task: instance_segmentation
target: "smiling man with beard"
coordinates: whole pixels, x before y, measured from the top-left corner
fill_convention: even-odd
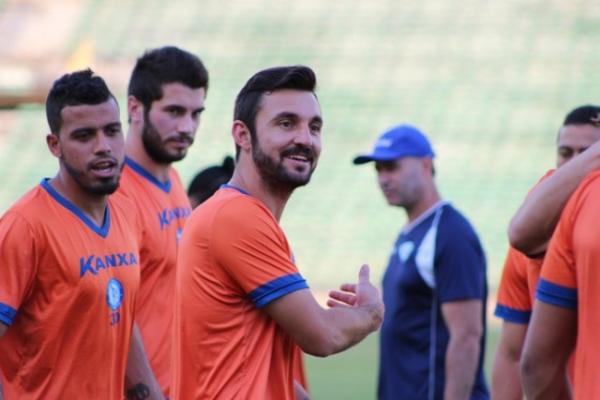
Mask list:
[[[133,200],[143,223],[143,234],[140,252],[141,278],[140,289],[136,307],[136,321],[139,325],[151,365],[165,395],[169,396],[173,303],[177,249],[179,239],[185,222],[191,213],[191,206],[178,174],[171,164],[183,159],[193,142],[199,124],[208,86],[208,73],[201,61],[195,55],[175,47],[168,46],[149,51],[138,59],[131,76],[128,91],[128,114],[130,125],[126,143],[125,167],[117,198],[126,197],[128,201]],[[140,387],[131,389],[130,395],[135,398],[145,389]]]
[[[272,68],[258,72],[246,84],[237,96],[232,129],[237,161],[231,181],[195,210],[187,224],[181,241],[176,292],[173,396],[178,399],[307,399],[301,351],[323,357],[339,352],[357,343],[379,327],[383,316],[383,306],[378,291],[369,281],[368,266],[361,267],[358,283],[343,285],[342,290],[332,292],[327,309],[321,307],[316,301],[295,264],[290,246],[279,224],[285,206],[294,189],[308,183],[320,156],[322,119],[320,107],[314,92],[316,84],[314,72],[309,67],[294,66]]]
[[[133,382],[144,382],[146,398],[161,398],[160,390],[144,354],[138,331],[134,328],[134,306],[139,284],[139,224],[135,215],[130,214],[131,203],[114,201],[109,195],[117,189],[124,158],[124,141],[117,102],[102,79],[87,70],[65,75],[54,83],[46,102],[46,113],[51,133],[46,136],[47,147],[60,163],[56,177],[46,179],[24,196],[0,218],[0,355],[0,373],[3,389],[0,398],[15,399],[119,399],[123,397],[125,376]]]

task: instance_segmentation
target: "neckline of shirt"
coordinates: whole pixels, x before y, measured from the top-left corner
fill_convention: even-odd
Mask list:
[[[104,238],[107,236],[110,228],[110,209],[107,204],[104,215],[103,225],[99,226],[78,207],[72,202],[60,194],[49,184],[49,178],[43,178],[40,184],[43,189],[56,201],[62,206],[72,213],[93,231],[97,234]]]
[[[229,188],[230,189],[235,190],[245,195],[251,196],[251,194],[243,189],[233,185],[226,183],[220,186],[221,189],[225,189]]]
[[[144,178],[164,192],[169,194],[171,187],[171,181],[169,178],[166,182],[162,182],[159,180],[143,167],[132,159],[126,156],[125,159],[125,164],[129,166],[132,170]]]
[[[446,200],[440,200],[434,204],[420,215],[413,221],[405,225],[402,230],[402,234],[406,234],[413,230],[417,226],[426,219],[439,209],[445,205],[450,204],[450,202]]]

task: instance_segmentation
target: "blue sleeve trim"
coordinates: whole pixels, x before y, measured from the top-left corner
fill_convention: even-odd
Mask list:
[[[16,316],[17,312],[15,309],[7,305],[0,303],[0,322],[4,323],[5,325],[10,326]]]
[[[257,308],[261,308],[267,305],[273,301],[279,298],[295,291],[308,288],[308,286],[305,280],[299,273],[295,273],[279,277],[255,289],[249,293],[249,297],[254,303]]]
[[[506,321],[514,323],[523,324],[528,324],[530,320],[531,315],[531,311],[527,311],[519,310],[512,308],[499,304],[497,304],[494,315]]]
[[[536,293],[536,298],[542,302],[564,308],[573,309],[577,309],[577,290],[552,283],[540,278]]]

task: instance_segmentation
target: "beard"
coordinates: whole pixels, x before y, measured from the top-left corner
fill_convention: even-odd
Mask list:
[[[281,152],[279,162],[263,152],[260,145],[257,140],[253,140],[252,154],[253,160],[261,177],[270,188],[277,191],[290,192],[298,187],[306,185],[310,180],[316,166],[316,157],[315,153],[312,149],[298,145],[288,148]],[[306,167],[309,171],[289,171],[283,164],[284,157],[288,156],[296,154],[305,156],[311,160],[311,165]]]
[[[170,163],[182,160],[187,155],[187,149],[175,154],[169,152],[165,147],[164,141],[155,126],[150,122],[147,111],[144,115],[144,126],[142,130],[142,142],[145,150],[152,160],[160,164],[170,164]],[[185,140],[189,141],[190,147],[193,142],[193,138],[182,134]]]
[[[122,162],[120,165],[118,174],[112,177],[100,178],[96,182],[85,179],[85,175],[84,171],[76,169],[63,158],[61,158],[62,163],[69,174],[78,185],[81,188],[86,192],[91,194],[100,196],[109,195],[115,192],[119,186],[120,175],[124,165]]]

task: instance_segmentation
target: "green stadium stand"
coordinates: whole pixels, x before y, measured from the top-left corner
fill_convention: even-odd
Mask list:
[[[204,119],[196,146],[179,169],[186,180],[198,169],[232,150],[229,134],[233,98],[245,80],[257,69],[277,64],[304,63],[315,67],[319,78],[319,94],[325,118],[324,151],[313,183],[293,196],[283,220],[301,265],[315,286],[325,288],[342,279],[352,279],[359,262],[370,261],[377,275],[381,273],[394,234],[405,218],[401,211],[387,208],[377,190],[372,170],[350,166],[349,160],[357,152],[369,147],[376,134],[393,123],[407,120],[420,126],[431,136],[438,154],[438,180],[444,195],[465,211],[482,234],[489,258],[492,287],[497,280],[506,244],[506,223],[527,190],[553,162],[554,136],[564,114],[573,106],[592,101],[598,85],[591,71],[597,57],[593,47],[600,30],[592,21],[600,11],[578,6],[579,2],[557,1],[549,5],[542,1],[493,3],[471,0],[459,9],[449,2],[382,1],[371,3],[342,2],[328,5],[315,0],[304,2],[235,1],[224,7],[220,1],[206,1],[200,6],[189,0],[171,2],[167,8],[162,0],[86,1],[80,21],[67,42],[72,51],[83,37],[93,41],[98,61],[133,60],[145,49],[172,43],[198,53],[208,65],[212,79]],[[124,99],[124,86],[114,89]]]

